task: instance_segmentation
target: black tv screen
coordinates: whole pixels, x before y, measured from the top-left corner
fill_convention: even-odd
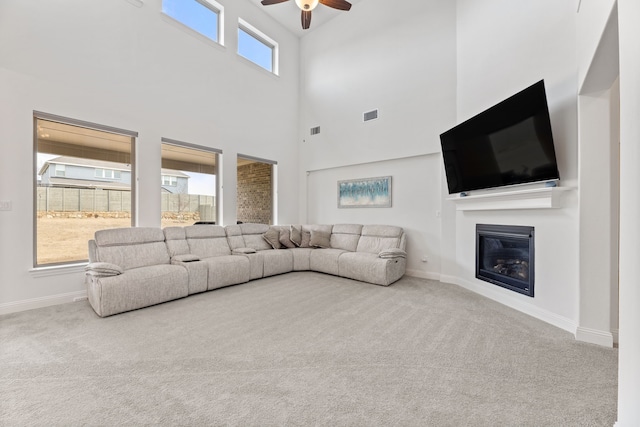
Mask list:
[[[559,178],[544,81],[542,80],[447,131],[440,135],[445,171],[450,194],[474,190],[541,181],[553,181]]]

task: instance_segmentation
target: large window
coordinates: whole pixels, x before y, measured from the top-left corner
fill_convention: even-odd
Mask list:
[[[216,180],[219,150],[195,145],[162,137],[161,202],[162,226],[180,226],[198,223],[217,223],[218,206],[216,195],[217,191],[217,184]]]
[[[277,206],[276,191],[277,185],[276,176],[277,162],[244,155],[238,155],[237,162],[237,218],[239,222],[252,223],[273,224],[277,223]]]
[[[263,68],[277,75],[278,73],[278,44],[267,36],[240,18],[238,32],[238,54],[243,57],[253,62]]]
[[[87,241],[93,238],[95,230],[133,226],[132,195],[133,170],[131,166],[136,133],[42,113],[34,113],[35,139],[35,166],[34,223],[35,227],[34,266],[40,266],[78,262],[88,260]]]
[[[223,21],[222,17],[223,13],[223,6],[212,0],[162,0],[162,12],[184,25],[212,40],[223,45],[223,30]]]

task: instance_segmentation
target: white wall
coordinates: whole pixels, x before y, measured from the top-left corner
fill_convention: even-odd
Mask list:
[[[458,0],[457,5],[457,121],[461,122],[541,79],[545,80],[562,186],[576,187],[577,183],[578,161],[577,111],[576,4],[551,0],[532,2],[514,2],[510,0],[488,0],[480,2],[469,0]],[[464,286],[573,332],[578,321],[579,281],[578,246],[578,208],[576,191],[566,195],[562,209],[506,211],[458,212],[453,226],[443,231],[443,240],[455,239],[455,252],[443,256],[453,256],[456,261],[447,264],[451,270],[443,271],[443,276]],[[523,296],[475,279],[475,227],[476,223],[505,224],[535,226],[536,236],[535,299]],[[453,202],[443,201],[443,212],[450,213]]]
[[[300,216],[303,221],[333,223],[340,222],[393,224],[404,227],[409,233],[410,252],[408,262],[412,274],[433,277],[439,272],[440,239],[439,194],[441,170],[439,134],[455,123],[455,2],[410,0],[395,2],[391,8],[387,0],[367,0],[354,5],[351,12],[343,14],[303,37],[301,44],[301,60],[300,181],[309,183],[309,191],[301,187]],[[336,209],[336,181],[342,179],[387,176],[393,176],[393,207],[382,209]],[[379,108],[379,119],[363,123],[362,113]],[[321,126],[320,135],[310,136],[309,129],[315,126]],[[429,262],[421,262],[422,255],[427,255]]]
[[[367,223],[402,225],[407,234],[408,274],[420,277],[438,279],[440,271],[440,181],[432,178],[439,170],[441,159],[438,153],[401,159],[386,160],[364,164],[340,167],[311,171],[307,177],[307,188],[309,196],[308,209],[308,223],[362,223],[363,216]],[[381,176],[379,175],[392,175],[392,208],[371,208],[337,209],[337,181],[346,179]],[[427,261],[422,261],[425,256]]]
[[[640,29],[637,25],[640,19],[640,3],[634,0],[618,0],[619,15],[620,71],[620,257],[620,338],[618,386],[618,418],[617,427],[632,427],[640,424],[640,406],[637,401],[640,394],[640,326],[640,287],[637,280],[638,268],[638,255],[640,251],[640,198],[637,187],[640,180],[640,169],[637,165],[640,161],[640,123],[638,119],[640,111]]]
[[[161,14],[161,0],[146,0],[141,8],[123,0],[67,0],[63,2],[44,2],[36,0],[5,0],[0,3],[0,138],[3,153],[0,158],[0,200],[11,200],[13,210],[0,213],[0,312],[70,300],[84,292],[82,268],[64,269],[46,273],[31,271],[33,255],[33,130],[32,115],[35,110],[139,132],[137,149],[139,186],[139,226],[160,226],[160,138],[165,137],[224,150],[224,223],[235,223],[236,154],[241,153],[279,161],[279,222],[298,222],[297,206],[286,202],[298,195],[297,135],[299,71],[299,40],[250,2],[226,2],[225,48],[208,42]],[[241,17],[280,43],[280,76],[277,77],[236,55],[237,19]]]

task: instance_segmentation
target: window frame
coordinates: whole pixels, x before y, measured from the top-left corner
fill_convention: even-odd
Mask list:
[[[223,224],[223,174],[222,165],[223,151],[220,149],[191,143],[165,137],[161,137],[161,170],[162,168],[162,146],[167,145],[215,154],[215,192],[214,196],[216,209],[215,210],[215,218],[216,224],[221,225]],[[163,180],[162,178],[160,187],[162,188],[163,184]],[[161,173],[161,177],[169,176]],[[160,213],[162,217],[162,207],[160,207]],[[176,179],[176,187],[177,185],[177,177],[173,177]]]
[[[126,136],[131,138],[130,156],[131,166],[131,182],[130,186],[131,196],[131,227],[137,227],[137,200],[138,194],[137,177],[137,165],[136,151],[138,132],[66,117],[44,112],[33,110],[33,166],[33,178],[32,182],[33,190],[32,229],[33,233],[32,242],[32,271],[47,271],[53,268],[64,268],[80,264],[86,264],[87,259],[38,264],[38,225],[37,221],[38,191],[38,155],[39,151],[38,138],[38,121],[41,120],[55,122],[66,125],[79,127]]]
[[[170,186],[174,187],[177,186],[177,178],[176,176],[166,175],[162,175],[162,186]]]
[[[272,66],[271,70],[265,68],[251,59],[239,53],[240,45],[239,41],[238,41],[237,52],[236,52],[238,56],[248,61],[266,71],[279,77],[279,44],[274,40],[258,29],[241,18],[238,18],[238,39],[239,40],[239,31],[243,31],[258,41],[271,49],[272,53],[271,58]]]
[[[214,0],[192,0],[215,13],[217,17],[217,40],[213,39],[187,24],[173,17],[163,10],[164,0],[161,0],[161,14],[172,22],[187,30],[192,34],[205,39],[207,41],[221,46],[225,46],[224,33],[225,35],[224,26],[224,21],[225,23],[224,14],[225,14],[223,5]]]

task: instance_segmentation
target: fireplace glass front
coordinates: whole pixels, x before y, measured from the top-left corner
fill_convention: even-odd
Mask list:
[[[476,277],[480,279],[528,296],[534,297],[534,227],[476,224]]]

